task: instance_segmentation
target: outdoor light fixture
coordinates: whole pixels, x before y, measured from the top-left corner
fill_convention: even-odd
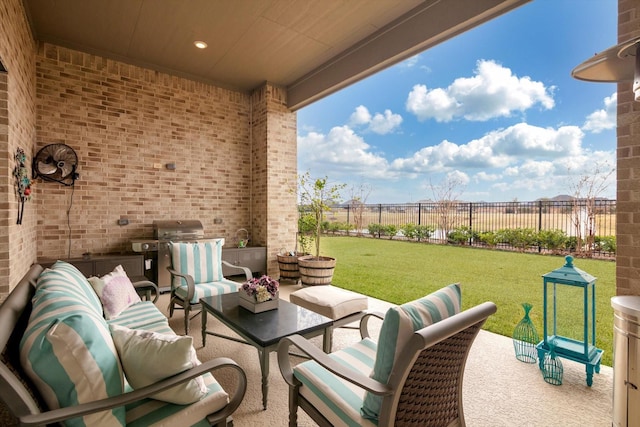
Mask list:
[[[572,77],[580,80],[596,82],[623,82],[633,80],[633,87],[634,97],[636,101],[640,101],[640,36],[611,47],[587,60],[574,68],[571,73]]]
[[[203,49],[207,48],[208,44],[206,42],[202,41],[195,41],[194,44],[197,48],[202,49]]]

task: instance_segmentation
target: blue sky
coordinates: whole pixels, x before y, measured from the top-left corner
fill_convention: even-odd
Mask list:
[[[581,178],[615,168],[617,84],[578,81],[570,76],[571,70],[589,57],[617,43],[617,0],[535,0],[519,8],[336,93],[298,111],[298,171],[316,177],[328,176],[331,182],[348,184],[342,195],[345,201],[360,188],[366,188],[366,203],[402,203],[433,199],[450,182],[458,199],[468,201],[528,201],[575,192]],[[599,196],[615,199],[615,177],[612,173]]]

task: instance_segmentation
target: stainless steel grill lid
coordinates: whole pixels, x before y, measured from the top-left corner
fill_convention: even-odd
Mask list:
[[[157,220],[153,222],[154,234],[154,238],[160,240],[187,240],[200,239],[204,238],[204,231],[201,221],[197,220]]]

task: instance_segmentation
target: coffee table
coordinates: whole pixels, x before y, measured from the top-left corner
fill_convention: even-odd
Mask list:
[[[276,351],[280,339],[295,334],[299,334],[307,338],[329,333],[334,321],[329,318],[291,303],[280,298],[278,309],[255,314],[239,306],[238,301],[238,292],[208,297],[200,299],[202,310],[202,335],[203,347],[206,343],[206,336],[211,335],[254,346],[258,350],[262,379],[262,391],[263,409],[267,408],[269,365],[269,353]],[[209,313],[239,335],[242,339],[213,332],[207,330],[207,317]]]

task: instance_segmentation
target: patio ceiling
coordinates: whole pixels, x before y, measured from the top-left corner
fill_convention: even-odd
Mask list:
[[[267,82],[287,88],[289,107],[295,110],[519,6],[531,0],[214,0],[23,0],[36,39],[187,78],[237,90],[248,92]],[[197,49],[193,43],[197,40],[205,41],[209,46],[203,50]]]

